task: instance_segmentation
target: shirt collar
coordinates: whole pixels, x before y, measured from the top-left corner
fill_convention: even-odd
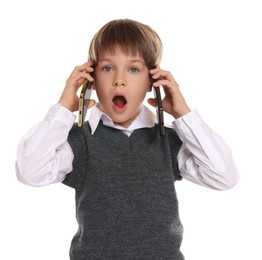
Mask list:
[[[90,111],[89,122],[91,128],[91,132],[93,135],[96,130],[100,120],[101,119],[104,125],[110,127],[122,130],[131,134],[134,130],[141,128],[150,128],[152,127],[157,123],[155,114],[144,105],[141,106],[140,112],[128,128],[125,128],[119,125],[114,123],[111,118],[100,109],[100,106],[98,102],[94,107],[92,107]]]

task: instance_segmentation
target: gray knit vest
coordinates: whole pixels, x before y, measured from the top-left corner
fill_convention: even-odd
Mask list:
[[[70,260],[87,260],[91,259],[122,260],[145,259],[155,260],[180,260],[184,259],[180,249],[183,232],[183,228],[179,218],[178,205],[174,182],[181,179],[178,168],[177,155],[181,145],[181,141],[174,130],[167,128],[165,136],[160,136],[158,127],[137,129],[129,137],[119,130],[104,126],[101,121],[93,136],[87,121],[82,129],[74,125],[69,134],[68,140],[74,154],[73,171],[69,173],[63,183],[75,189],[76,209],[76,216],[79,228],[71,243]]]

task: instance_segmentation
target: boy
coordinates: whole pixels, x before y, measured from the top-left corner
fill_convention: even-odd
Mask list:
[[[178,205],[174,182],[183,178],[209,188],[224,190],[232,187],[238,182],[238,173],[233,161],[230,149],[225,142],[206,125],[196,111],[191,111],[184,99],[176,82],[170,72],[161,69],[159,65],[162,53],[162,43],[156,32],[146,25],[128,19],[111,21],[99,30],[92,40],[89,51],[89,61],[74,69],[68,80],[58,103],[51,108],[46,118],[24,136],[18,148],[16,169],[18,178],[21,182],[34,186],[42,186],[53,183],[61,182],[75,189],[76,203],[76,215],[79,228],[71,243],[70,260],[103,259],[185,259],[180,250],[183,230],[178,211]],[[160,136],[154,114],[142,104],[147,92],[152,90],[152,81],[154,87],[163,86],[165,93],[163,104],[164,110],[174,117],[173,128],[166,128],[164,136]],[[81,129],[74,123],[75,119],[73,112],[78,110],[78,102],[77,91],[86,79],[93,82],[99,102],[89,101],[89,107],[93,106],[89,119]],[[148,99],[149,104],[155,106],[155,99]]]

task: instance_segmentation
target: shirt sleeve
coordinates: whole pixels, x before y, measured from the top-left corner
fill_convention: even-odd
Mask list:
[[[75,115],[70,111],[59,104],[52,106],[44,120],[37,124],[28,132],[24,135],[19,144],[17,149],[16,174],[19,181],[27,185],[34,186],[44,186],[53,183],[62,182],[65,178],[66,174],[72,171],[72,162],[74,157],[70,146],[67,140],[68,134],[75,120]]]
[[[186,179],[197,184],[214,189],[221,190],[231,189],[238,181],[239,177],[239,173],[233,159],[231,150],[225,141],[205,123],[196,110],[194,110],[182,117],[177,119],[172,123],[183,144],[182,145],[178,155],[178,162],[181,175]]]

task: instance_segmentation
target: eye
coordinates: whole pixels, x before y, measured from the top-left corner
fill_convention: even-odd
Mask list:
[[[111,66],[105,66],[102,68],[104,70],[102,71],[109,72],[113,69]]]
[[[137,69],[138,68],[133,67],[132,67],[129,69],[131,73],[136,73],[140,71]]]

